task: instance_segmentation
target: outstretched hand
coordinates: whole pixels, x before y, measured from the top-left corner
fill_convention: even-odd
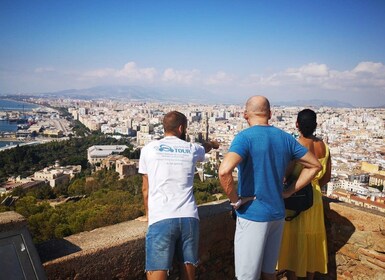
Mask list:
[[[205,142],[201,145],[204,147],[206,153],[207,153],[213,149],[218,149],[219,147],[219,142],[215,140],[211,140],[207,142]]]
[[[210,145],[211,143],[212,149],[218,149],[220,145],[218,141],[217,140],[213,140],[209,141]]]

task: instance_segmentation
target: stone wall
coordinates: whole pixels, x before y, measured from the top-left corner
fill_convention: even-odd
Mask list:
[[[130,221],[73,235],[61,240],[54,240],[37,246],[48,279],[144,279],[144,237],[147,227],[146,223],[135,221]],[[329,261],[329,275],[316,275],[316,279],[385,279],[385,215],[380,213],[324,198],[325,218],[328,239]],[[201,228],[200,253],[201,263],[198,268],[197,279],[234,279],[233,252],[233,243],[235,223],[230,214],[230,208],[227,201],[200,206]],[[177,279],[178,268],[176,265],[170,275],[169,279]]]
[[[325,220],[327,232],[329,256],[329,271],[328,276],[321,279],[372,279],[381,280],[385,279],[385,214],[329,199],[324,198]]]
[[[38,246],[39,251],[48,279],[145,279],[144,268],[145,253],[144,248],[144,238],[147,227],[147,223],[136,221],[130,221],[119,224],[101,228],[88,232],[84,232],[67,237],[62,240],[50,241]],[[197,273],[199,279],[234,279],[233,254],[233,243],[235,222],[230,215],[230,207],[227,200],[199,206],[199,214],[201,219],[200,228],[200,255],[201,261]],[[173,269],[170,273],[169,279],[178,279],[178,266],[174,265]]]

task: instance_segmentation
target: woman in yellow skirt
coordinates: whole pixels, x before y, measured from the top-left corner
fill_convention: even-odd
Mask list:
[[[296,125],[300,134],[298,141],[304,146],[308,148],[319,160],[323,168],[312,181],[313,191],[313,206],[290,221],[285,222],[283,237],[281,247],[280,256],[278,262],[278,270],[287,270],[287,276],[288,280],[293,280],[299,277],[306,277],[313,280],[315,272],[327,274],[327,245],[322,198],[321,187],[325,185],[330,181],[331,173],[331,161],[328,146],[320,139],[313,135],[317,125],[316,120],[316,113],[308,108],[298,113]],[[294,168],[293,175],[297,177],[302,168],[298,163]],[[294,213],[287,209],[287,215]]]

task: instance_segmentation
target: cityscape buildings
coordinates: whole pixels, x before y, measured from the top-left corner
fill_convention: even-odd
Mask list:
[[[52,107],[65,107],[75,120],[79,121],[92,131],[99,131],[106,134],[129,138],[132,145],[139,149],[151,141],[163,137],[162,117],[166,113],[173,110],[177,110],[185,114],[188,119],[188,140],[201,142],[210,139],[216,139],[221,145],[209,161],[216,167],[227,151],[230,144],[236,134],[248,126],[243,117],[244,105],[226,104],[187,104],[152,102],[136,101],[126,102],[115,100],[83,100],[61,99],[51,100],[35,98],[27,101],[43,105],[48,103]],[[385,212],[384,196],[385,180],[385,108],[339,108],[306,106],[317,112],[317,125],[316,135],[325,140],[330,149],[332,161],[332,180],[325,189],[325,194],[346,201],[346,193],[351,199],[356,197],[376,206],[369,206]],[[297,113],[305,107],[293,107],[273,106],[271,124],[290,133],[295,137],[299,135],[295,125]],[[95,146],[88,148],[88,159],[91,164],[100,163],[109,156],[123,151],[126,146],[112,147]],[[58,114],[50,113],[51,127],[61,130],[62,134],[57,133],[56,137],[65,136],[72,133],[69,129],[69,122]],[[36,120],[35,127],[47,127],[47,120],[40,116],[42,123]],[[116,160],[120,167],[129,168],[132,164],[125,159],[125,163]],[[124,176],[122,170],[120,175]]]

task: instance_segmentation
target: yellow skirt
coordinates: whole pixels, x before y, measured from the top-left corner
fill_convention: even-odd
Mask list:
[[[286,221],[285,223],[279,259],[277,266],[278,270],[287,270],[294,271],[298,277],[306,277],[306,272],[319,272],[325,274],[327,273],[327,243],[324,219],[324,215],[321,190],[319,186],[313,186],[313,206],[309,209],[303,212],[291,221]],[[289,215],[293,211],[288,210],[287,209]]]

